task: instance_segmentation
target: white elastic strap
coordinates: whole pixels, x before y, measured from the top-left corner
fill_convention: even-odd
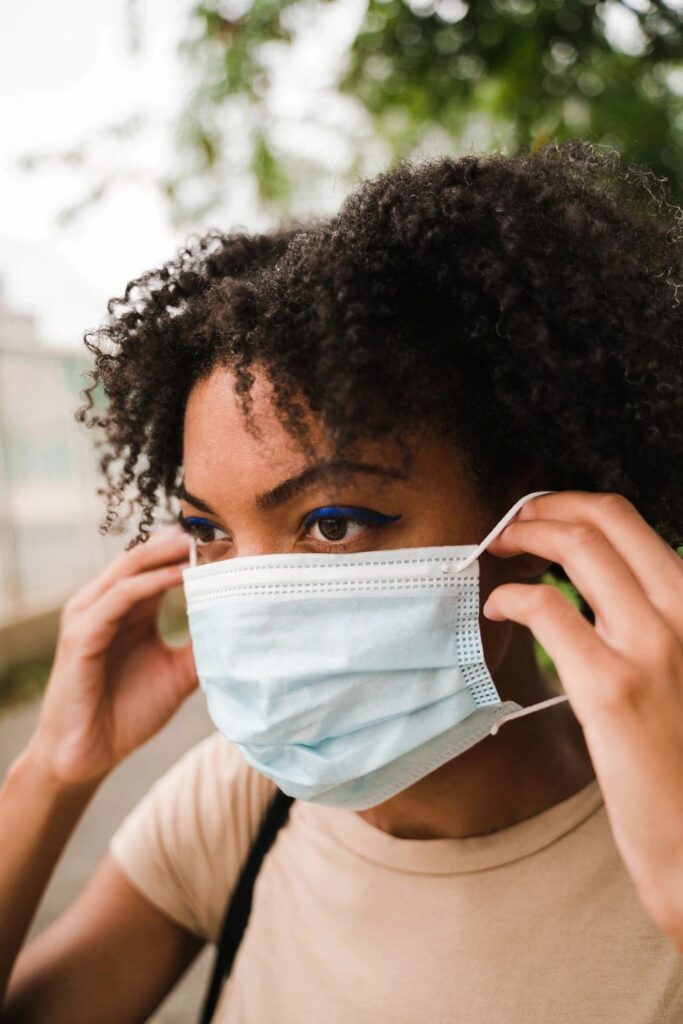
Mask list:
[[[442,573],[452,573],[459,572],[466,568],[474,562],[488,546],[502,531],[523,505],[532,498],[546,494],[555,493],[552,489],[543,491],[533,492],[522,497],[516,502],[476,548],[463,562],[454,567],[445,564],[442,568]]]
[[[196,544],[196,538],[192,535],[190,535],[190,550],[189,557],[190,567],[196,567],[197,563]]]
[[[529,493],[518,500],[484,539],[466,560],[455,568],[443,566],[442,571],[447,572],[458,572],[472,564],[488,546],[502,531],[525,503],[534,497],[556,492],[550,490]],[[490,729],[490,735],[495,736],[502,725],[514,719],[520,718],[568,700],[567,695],[560,695],[508,714],[497,720]]]
[[[501,725],[513,719],[519,718],[533,713],[568,700],[567,695],[561,695],[538,703],[514,712],[509,713],[494,723],[490,730],[490,735],[496,735]]]

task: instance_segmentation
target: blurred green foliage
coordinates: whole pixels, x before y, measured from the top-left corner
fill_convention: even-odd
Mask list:
[[[33,660],[13,667],[0,674],[0,712],[18,701],[25,700],[35,697],[43,692],[50,673],[52,659],[44,658]]]
[[[629,160],[643,161],[659,175],[672,179],[675,193],[683,187],[683,6],[660,0],[475,0],[366,0],[336,84],[339,91],[359,103],[370,118],[376,137],[385,144],[388,162],[430,150],[456,153],[467,149],[513,151],[541,146],[548,138],[582,137],[621,149]],[[181,219],[186,174],[203,180],[202,198],[194,213],[207,211],[220,197],[224,155],[239,144],[252,150],[246,161],[264,205],[287,209],[300,167],[292,167],[285,147],[276,143],[268,104],[272,81],[273,56],[293,48],[299,27],[320,16],[321,10],[345,3],[354,17],[347,0],[206,0],[193,6],[182,56],[193,69],[194,83],[180,118],[178,140],[184,155],[181,171],[165,185]],[[359,173],[357,158],[346,168],[352,177]]]
[[[582,601],[576,589],[571,582],[557,580],[551,573],[547,573],[542,576],[541,581],[552,585],[558,588],[570,602],[573,606],[580,610]],[[538,641],[534,637],[534,647],[537,660],[543,671],[549,675],[557,675],[556,670],[551,658]],[[683,558],[683,545],[675,550],[679,557]]]
[[[674,201],[679,203],[683,186],[683,0],[421,0],[188,0],[178,51],[182,98],[173,123],[174,146],[167,166],[160,171],[126,165],[125,151],[134,152],[135,137],[151,127],[151,115],[144,111],[98,130],[63,154],[26,154],[18,161],[28,169],[59,161],[86,179],[78,198],[60,214],[65,223],[112,191],[118,181],[149,180],[160,190],[176,225],[193,227],[244,202],[252,216],[258,206],[267,220],[316,207],[322,181],[348,185],[406,156],[536,149],[548,140],[580,137],[621,150],[629,162],[640,161],[671,181]],[[130,50],[145,60],[144,0],[126,0]],[[297,81],[299,119],[283,112],[283,95]],[[313,69],[315,52],[322,54],[325,74]]]
[[[682,102],[667,86],[666,76],[683,52],[680,18],[662,3],[637,4],[644,10],[639,14],[626,4],[612,5],[628,11],[634,32],[637,24],[642,51],[638,56],[616,51],[606,36],[606,5],[580,0],[478,0],[470,5],[454,0],[425,5],[423,15],[402,0],[371,0],[363,27],[354,44],[350,67],[341,86],[359,96],[373,115],[380,131],[388,136],[397,152],[408,152],[419,144],[425,130],[435,125],[450,135],[461,137],[472,114],[482,114],[501,127],[512,148],[537,145],[547,137],[588,136],[617,145],[662,173],[683,172],[683,123],[675,124]],[[455,24],[447,22],[450,17],[461,15]]]
[[[580,609],[581,605],[581,600],[575,587],[569,581],[559,581],[551,573],[545,573],[541,579],[541,583],[550,584],[558,588],[576,609]],[[554,664],[551,658],[536,638],[534,636],[534,648],[537,661],[544,673],[549,676],[557,676]]]

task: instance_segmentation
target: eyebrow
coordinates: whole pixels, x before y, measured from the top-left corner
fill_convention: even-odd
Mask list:
[[[297,474],[285,480],[271,489],[257,495],[254,502],[255,508],[261,511],[268,511],[287,503],[305,490],[324,479],[337,476],[365,474],[390,479],[407,479],[407,474],[397,469],[346,459],[336,459],[313,464],[307,467]],[[211,515],[218,516],[217,512],[204,500],[192,494],[181,484],[178,490],[179,497],[187,501],[197,508]]]

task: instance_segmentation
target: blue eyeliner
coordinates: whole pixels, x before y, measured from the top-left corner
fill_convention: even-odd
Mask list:
[[[324,519],[341,519],[372,526],[382,526],[400,519],[402,515],[386,515],[366,508],[345,506],[327,506],[313,510],[304,521],[304,526],[308,528],[317,522]],[[198,516],[185,516],[181,514],[178,519],[181,527],[194,536],[194,532],[190,527],[202,527],[214,530],[221,530],[216,524],[206,518]]]
[[[391,516],[369,510],[370,509],[342,506],[330,506],[317,509],[310,513],[304,521],[304,525],[307,527],[322,519],[329,519],[333,518],[346,519],[365,524],[376,525],[383,525],[401,519],[400,515]]]
[[[185,517],[185,516],[180,515],[179,520],[181,527],[192,524],[193,525],[202,525],[217,529],[219,528],[212,522],[202,517],[192,516]]]

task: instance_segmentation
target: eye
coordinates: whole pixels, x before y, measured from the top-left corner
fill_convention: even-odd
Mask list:
[[[216,525],[201,517],[189,516],[191,517],[179,516],[180,527],[194,538],[198,546],[229,540],[228,535]]]
[[[310,513],[304,521],[308,538],[315,540],[321,540],[330,543],[348,542],[355,539],[369,527],[379,527],[399,519],[400,515],[390,516],[368,509],[352,507],[329,506],[317,509]],[[321,535],[317,536],[312,531],[318,530]]]

